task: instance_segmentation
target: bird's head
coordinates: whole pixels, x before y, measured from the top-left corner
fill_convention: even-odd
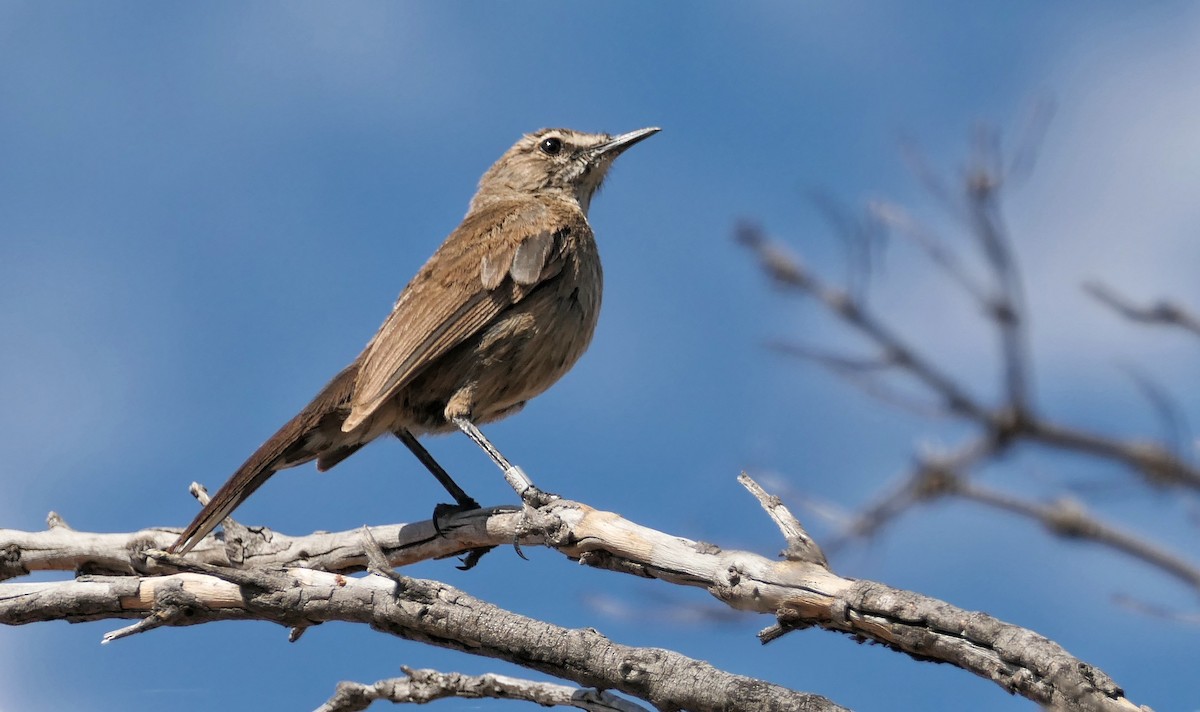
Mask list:
[[[478,192],[471,205],[471,211],[494,199],[548,192],[559,192],[574,198],[586,214],[592,197],[598,189],[616,157],[631,146],[658,132],[660,128],[652,127],[613,136],[601,133],[587,133],[561,128],[544,129],[525,135],[498,160],[481,178]]]

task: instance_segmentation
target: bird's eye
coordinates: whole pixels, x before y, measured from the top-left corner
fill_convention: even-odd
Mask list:
[[[562,149],[562,140],[556,137],[550,137],[543,140],[539,145],[540,150],[544,153],[551,156],[559,154]]]

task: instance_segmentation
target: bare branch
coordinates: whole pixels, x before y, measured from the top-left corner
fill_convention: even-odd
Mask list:
[[[882,224],[869,212],[862,215],[842,204],[835,197],[819,191],[810,191],[811,202],[833,230],[833,235],[841,241],[847,255],[846,268],[848,290],[858,299],[865,301],[870,278],[876,268],[875,264],[878,260],[876,254],[883,245]]]
[[[737,239],[755,252],[770,277],[777,283],[813,298],[839,319],[871,341],[880,352],[880,362],[891,363],[924,385],[943,405],[947,413],[974,422],[1004,448],[1021,439],[1072,452],[1100,457],[1123,464],[1155,486],[1181,486],[1200,490],[1200,469],[1160,445],[1120,440],[1058,424],[1033,412],[1024,393],[1029,389],[1024,329],[1020,320],[1015,275],[1002,277],[1011,284],[998,300],[993,318],[1001,325],[1007,402],[996,408],[987,408],[923,355],[884,325],[884,321],[843,291],[826,284],[783,248],[773,245],[757,226],[741,225]],[[979,239],[986,243],[1005,241],[1000,226],[982,215],[979,219],[989,233]],[[1006,247],[996,249],[992,259],[1002,271],[1011,259]]]
[[[381,680],[369,685],[360,683],[346,682],[340,683],[334,696],[320,707],[315,712],[356,712],[366,709],[373,701],[382,700],[398,703],[424,704],[435,700],[453,697],[471,699],[485,698],[523,700],[547,707],[555,706],[574,707],[592,712],[650,712],[646,708],[608,692],[514,678],[495,674],[473,676],[422,669],[415,670],[404,667],[405,677]]]
[[[1124,369],[1154,411],[1164,431],[1163,441],[1174,456],[1182,460],[1186,457],[1184,453],[1189,430],[1183,411],[1169,393],[1150,378],[1136,369],[1128,367]]]
[[[1183,613],[1179,611],[1141,601],[1127,595],[1119,595],[1114,597],[1115,602],[1141,614],[1171,622],[1182,623],[1191,626],[1200,626],[1200,614],[1192,613]]]
[[[738,482],[752,494],[779,528],[789,546],[783,555],[790,560],[806,561],[827,568],[828,562],[820,547],[808,534],[802,525],[776,495],[770,495],[744,471],[738,477]]]
[[[760,228],[747,224],[738,227],[737,239],[755,252],[768,275],[779,285],[796,290],[815,299],[836,316],[874,343],[879,350],[881,360],[903,369],[923,383],[942,400],[946,408],[951,412],[984,422],[989,419],[989,412],[973,399],[950,378],[935,367],[894,333],[863,304],[844,291],[828,285],[801,264],[799,260],[766,239]]]
[[[960,198],[960,193],[956,190],[951,190],[927,162],[923,151],[918,147],[917,142],[910,137],[904,137],[900,142],[901,156],[907,166],[927,193],[931,196],[947,214],[962,222],[966,222],[968,217]]]
[[[1073,499],[1063,498],[1052,504],[1035,503],[979,485],[970,480],[970,469],[988,461],[998,452],[996,441],[984,438],[972,441],[950,453],[922,455],[914,471],[898,486],[885,491],[846,528],[847,534],[833,546],[842,546],[848,538],[870,537],[915,505],[943,496],[956,496],[1024,516],[1038,522],[1057,536],[1082,539],[1105,546],[1155,567],[1200,591],[1200,567],[1142,538],[1101,522],[1088,514],[1081,503]]]
[[[972,235],[976,237],[995,281],[995,292],[988,301],[989,315],[998,328],[1001,339],[1007,407],[1014,413],[1026,413],[1030,408],[1030,395],[1029,352],[1025,327],[1025,315],[1024,294],[1017,266],[1000,212],[997,192],[1003,179],[988,163],[999,161],[998,149],[984,148],[976,159],[977,167],[968,180],[968,208]]]
[[[1055,109],[1055,102],[1049,97],[1041,97],[1031,108],[1024,124],[1018,134],[1018,138],[1007,169],[1008,182],[1020,182],[1027,178],[1032,172]]]
[[[1080,539],[1103,545],[1133,557],[1175,577],[1200,592],[1200,568],[1182,558],[1140,537],[1102,522],[1089,513],[1082,502],[1071,498],[1061,498],[1050,504],[1032,502],[1009,494],[960,480],[959,486],[952,493],[957,496],[1032,519],[1054,534],[1065,538]]]
[[[399,591],[392,579],[375,576],[357,578],[300,568],[275,571],[230,569],[189,563],[185,558],[164,554],[164,559],[201,572],[151,577],[83,577],[73,581],[0,585],[0,620],[10,624],[50,620],[91,620],[144,617],[164,608],[185,608],[188,615],[164,617],[164,625],[191,625],[220,620],[263,620],[290,627],[333,621],[367,624],[377,631],[445,648],[501,659],[590,687],[619,690],[666,709],[716,709],[790,712],[844,709],[823,698],[719,670],[708,664],[664,649],[631,647],[615,643],[592,629],[567,629],[506,611],[439,582],[406,577]]]
[[[912,217],[902,206],[887,201],[877,200],[869,204],[867,208],[878,221],[899,235],[906,238],[925,253],[928,258],[964,290],[977,304],[986,305],[988,301],[986,291],[975,279],[952,251],[926,226]]]
[[[178,529],[153,528],[131,533],[109,534],[85,533],[59,527],[40,532],[0,529],[0,580],[48,570],[120,574],[162,574],[175,570],[146,557],[148,550],[165,549],[178,537]],[[240,526],[206,538],[190,553],[190,560],[221,566],[260,567],[304,566],[341,573],[366,571],[369,561],[361,530],[291,537],[266,529]],[[515,541],[534,546],[542,540],[540,534],[523,529],[521,512],[511,505],[456,513],[439,519],[441,535],[432,521],[372,527],[371,534],[381,545],[391,566],[401,566],[425,560],[457,556],[491,542],[508,545]]]
[[[845,527],[845,534],[830,548],[841,548],[849,539],[873,537],[885,526],[914,506],[949,494],[960,488],[971,468],[995,455],[1002,445],[991,437],[980,437],[952,451],[943,453],[925,452],[918,456],[915,468],[897,485],[886,489],[860,514]]]
[[[1090,281],[1084,284],[1084,289],[1092,296],[1122,316],[1134,322],[1155,325],[1166,325],[1180,328],[1200,337],[1200,317],[1183,306],[1173,302],[1162,300],[1148,306],[1140,306],[1115,292],[1112,288],[1096,281]]]
[[[816,350],[799,344],[774,342],[767,345],[773,350],[782,354],[813,362],[845,380],[872,398],[922,417],[931,419],[945,416],[944,409],[933,403],[921,401],[890,386],[885,381],[884,376],[888,370],[898,368],[899,364],[889,362],[881,358],[859,358]]]
[[[1200,489],[1200,469],[1178,457],[1167,448],[1156,442],[1128,440],[1119,439],[1072,428],[1045,420],[1037,419],[1020,423],[1020,435],[1042,444],[1097,457],[1122,464],[1141,474],[1146,483],[1155,486],[1183,486],[1193,489]]]
[[[714,699],[739,701],[740,709],[819,709],[827,701],[718,671],[670,652],[622,647],[589,630],[570,631],[504,611],[443,584],[403,577],[402,585],[376,577],[358,578],[303,568],[239,569],[214,566],[159,552],[146,552],[161,565],[185,569],[171,576],[88,576],[69,582],[0,584],[0,623],[19,624],[45,620],[89,620],[144,617],[160,610],[186,609],[187,616],[163,615],[162,626],[251,618],[298,628],[329,620],[360,622],[398,636],[507,660],[590,687],[620,690],[661,707],[710,708]],[[881,643],[916,658],[952,663],[1043,705],[1066,710],[1136,710],[1109,678],[1043,637],[981,613],[963,611],[937,599],[867,581],[842,578],[821,565],[801,560],[776,560],[665,534],[578,503],[560,499],[526,515],[546,545],[587,565],[704,589],[731,607],[773,615],[782,630],[814,626]],[[126,551],[97,552],[94,539],[85,549],[74,552],[76,559],[118,560]],[[364,536],[356,530],[343,533],[333,549],[361,552]],[[373,533],[390,559],[396,545],[380,532],[399,532],[403,527],[375,527]],[[493,510],[488,518],[506,521],[521,515]],[[508,525],[475,527],[483,533],[502,531]],[[504,544],[508,535],[469,545]],[[0,532],[14,541],[31,536],[21,532]],[[563,641],[561,645],[547,650],[547,641]],[[545,651],[531,660],[529,650]]]

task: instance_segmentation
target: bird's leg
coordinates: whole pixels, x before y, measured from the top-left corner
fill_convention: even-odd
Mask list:
[[[455,425],[484,451],[502,471],[507,482],[524,501],[532,506],[539,507],[558,497],[558,496],[543,492],[535,486],[521,468],[510,463],[500,452],[469,419],[462,416],[451,418]]]
[[[462,510],[479,509],[480,505],[461,488],[424,447],[411,432],[405,429],[400,429],[395,432],[396,437],[401,440],[454,499],[458,507]]]
[[[436,532],[441,535],[440,519],[444,516],[458,512],[479,509],[480,505],[460,487],[411,432],[405,429],[399,429],[394,433],[409,449],[455,500],[456,505],[440,504],[434,508],[432,520]],[[481,547],[467,551],[462,563],[458,568],[465,570],[473,568],[484,555],[494,547]]]

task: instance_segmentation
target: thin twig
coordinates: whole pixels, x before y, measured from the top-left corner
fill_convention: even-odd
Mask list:
[[[1148,603],[1127,595],[1114,595],[1114,602],[1136,612],[1173,623],[1181,623],[1191,626],[1200,626],[1200,614],[1194,613],[1186,613],[1168,608],[1164,606]]]
[[[1085,454],[1120,463],[1142,474],[1147,483],[1156,486],[1183,486],[1193,489],[1200,489],[1200,469],[1179,458],[1167,448],[1156,442],[1123,440],[1073,428],[1041,419],[1034,419],[1020,423],[1020,435],[1034,441],[1060,449]]]
[[[1084,284],[1085,291],[1098,300],[1122,316],[1134,322],[1153,325],[1165,325],[1181,328],[1200,337],[1200,317],[1180,304],[1163,299],[1148,306],[1140,306],[1120,295],[1113,289],[1097,281],[1089,281]]]
[[[889,328],[867,308],[844,291],[827,284],[804,266],[790,254],[766,239],[760,228],[746,224],[738,229],[738,240],[756,252],[763,267],[777,284],[799,291],[817,300],[842,320],[873,342],[880,351],[880,358],[907,371],[940,397],[949,411],[983,422],[989,421],[991,413],[963,390],[949,377],[922,356]]]
[[[853,385],[867,395],[879,401],[927,419],[945,418],[944,408],[935,403],[921,400],[890,386],[885,379],[886,371],[897,369],[899,365],[880,358],[864,358],[826,352],[798,344],[773,342],[767,346],[778,353],[813,362]]]
[[[951,451],[939,453],[929,452],[918,455],[916,466],[900,483],[884,490],[845,529],[845,533],[829,547],[835,550],[852,539],[872,537],[888,524],[917,504],[931,501],[956,491],[962,486],[972,468],[990,459],[1003,446],[992,437],[980,437]]]
[[[926,226],[912,217],[902,206],[887,201],[877,200],[869,204],[867,209],[883,224],[908,240],[924,252],[933,264],[937,266],[964,290],[977,304],[986,305],[988,301],[986,291],[975,279],[953,251]]]
[[[1100,521],[1087,511],[1082,502],[1071,498],[1061,498],[1052,503],[1039,503],[961,480],[953,495],[1028,518],[1039,523],[1054,534],[1065,538],[1086,540],[1117,550],[1173,576],[1200,592],[1200,568],[1155,544],[1133,534]]]
[[[980,167],[968,182],[968,208],[971,219],[971,234],[977,238],[995,284],[995,292],[989,303],[990,315],[1000,334],[1007,409],[1016,414],[1026,413],[1030,408],[1031,379],[1029,364],[1029,348],[1027,343],[1024,293],[1019,273],[999,208],[997,192],[1003,178],[985,167]],[[987,153],[977,159],[981,166],[989,160]],[[996,156],[991,156],[990,160],[998,160]]]
[[[558,684],[521,679],[496,674],[470,675],[404,667],[405,677],[381,680],[369,685],[352,682],[339,683],[336,693],[315,712],[356,712],[366,709],[372,702],[380,700],[396,703],[423,704],[444,698],[524,700],[546,707],[556,706],[573,707],[594,712],[649,712],[647,708],[608,692]]]
[[[781,531],[788,546],[784,556],[789,560],[804,561],[828,568],[828,562],[820,547],[807,532],[803,526],[777,496],[770,495],[746,473],[742,472],[738,477],[738,482],[752,494]]]

